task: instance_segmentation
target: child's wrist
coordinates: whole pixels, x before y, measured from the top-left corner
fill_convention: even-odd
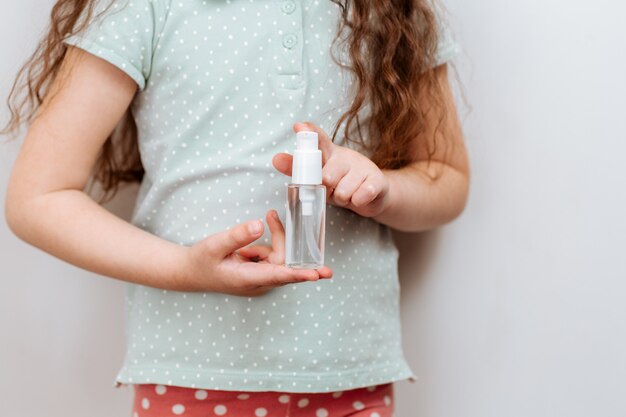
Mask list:
[[[164,278],[164,283],[163,288],[174,291],[184,291],[187,284],[188,284],[190,275],[192,270],[190,247],[176,244],[172,248],[171,253],[172,257],[169,261],[171,268],[166,269],[169,270]]]
[[[380,212],[376,215],[371,218],[381,223],[384,223],[386,218],[389,218],[392,214],[394,210],[395,187],[393,170],[387,169],[381,169],[381,171],[386,178],[388,182],[388,190],[383,202]]]

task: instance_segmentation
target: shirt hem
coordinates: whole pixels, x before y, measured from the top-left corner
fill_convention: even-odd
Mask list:
[[[124,368],[120,371],[113,382],[113,386],[117,388],[133,384],[156,384],[171,385],[190,388],[235,391],[269,391],[303,393],[342,391],[404,380],[414,383],[419,379],[406,364],[399,372],[392,372],[393,367],[386,365],[351,371],[338,371],[332,374],[324,373],[312,373],[304,374],[300,372],[296,375],[283,372],[255,373],[236,373],[201,371],[190,369],[173,369],[136,367]],[[385,373],[379,374],[382,369]],[[322,382],[324,387],[319,387]]]

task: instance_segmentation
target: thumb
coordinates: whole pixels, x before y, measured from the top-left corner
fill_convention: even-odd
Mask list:
[[[235,226],[231,229],[216,233],[210,236],[205,239],[205,247],[212,253],[222,259],[239,249],[257,240],[263,233],[264,228],[263,223],[259,220],[253,220]]]
[[[287,153],[277,153],[272,159],[273,166],[280,172],[285,175],[290,176],[292,175],[292,166],[293,156]]]
[[[318,146],[322,153],[322,164],[325,165],[327,160],[329,159],[333,152],[336,146],[330,139],[326,133],[321,128],[314,124],[310,122],[296,122],[293,126],[295,132],[304,131],[312,131],[318,133]]]

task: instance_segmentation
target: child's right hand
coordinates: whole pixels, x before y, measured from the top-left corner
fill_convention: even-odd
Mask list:
[[[321,278],[332,278],[332,270],[326,266],[316,270],[292,269],[284,265],[284,230],[274,210],[269,210],[266,219],[272,234],[272,246],[256,245],[243,248],[262,236],[264,227],[261,221],[255,220],[240,224],[230,229],[209,236],[188,248],[182,275],[177,284],[175,290],[182,291],[212,291],[244,296],[255,296],[264,294],[275,287],[287,284],[308,281],[315,281]],[[259,258],[258,262],[250,258]]]

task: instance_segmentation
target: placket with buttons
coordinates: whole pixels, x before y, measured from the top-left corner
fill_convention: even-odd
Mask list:
[[[274,0],[275,6],[277,10],[277,27],[274,45],[275,59],[274,64],[275,80],[277,88],[290,89],[297,89],[304,86],[303,71],[303,47],[304,41],[303,37],[302,6],[301,0]]]

